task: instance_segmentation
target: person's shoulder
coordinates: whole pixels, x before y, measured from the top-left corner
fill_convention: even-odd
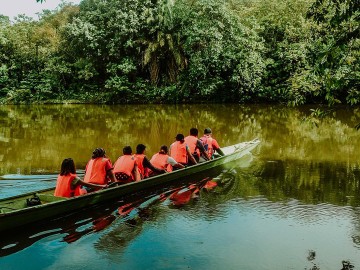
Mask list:
[[[111,162],[110,158],[104,157],[103,157],[102,161],[107,163],[111,163]]]

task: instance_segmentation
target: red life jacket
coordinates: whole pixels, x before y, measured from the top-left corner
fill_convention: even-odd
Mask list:
[[[138,169],[141,175],[142,180],[143,179],[147,177],[148,177],[148,168],[144,168],[143,163],[145,156],[145,154],[136,154],[134,155],[136,163],[138,167]]]
[[[124,155],[120,157],[119,157],[117,161],[115,162],[113,171],[115,176],[117,180],[124,182],[131,182],[135,180],[135,178],[133,174],[134,167],[136,162],[134,157],[130,155]],[[126,179],[122,176],[126,175],[128,178]]]
[[[107,174],[105,166],[109,159],[103,157],[99,157],[95,159],[91,159],[88,163],[86,167],[86,172],[84,178],[84,182],[102,185],[107,183]]]
[[[198,138],[194,136],[190,135],[186,137],[185,138],[185,142],[188,146],[190,150],[190,151],[192,154],[196,154],[199,158],[200,156],[200,151],[197,147],[197,144]]]
[[[79,196],[81,193],[80,189],[80,185],[77,185],[75,189],[71,189],[71,185],[72,181],[76,178],[76,174],[70,174],[72,173],[65,175],[58,175],[57,182],[54,194],[54,196],[61,197],[67,197],[67,198],[75,196]]]
[[[213,144],[212,145],[213,139],[210,135],[204,135],[204,136],[199,139],[202,141],[202,142],[204,146],[205,150],[209,151],[208,152],[208,157],[211,159],[214,153]]]
[[[171,157],[173,157],[178,163],[187,164],[187,155],[186,146],[187,146],[185,142],[183,143],[179,142],[181,141],[175,141],[171,146]]]
[[[170,172],[172,171],[172,165],[168,163],[168,161],[169,155],[162,153],[158,153],[154,154],[150,161],[153,166],[167,171]]]

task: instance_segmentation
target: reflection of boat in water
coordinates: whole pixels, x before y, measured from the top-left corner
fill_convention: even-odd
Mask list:
[[[219,157],[212,160],[172,172],[152,177],[144,180],[106,189],[100,190],[96,192],[89,193],[85,195],[73,198],[61,198],[53,196],[54,189],[48,189],[36,192],[36,196],[40,199],[41,204],[33,206],[27,206],[26,201],[32,198],[33,193],[30,193],[0,200],[0,231],[3,231],[35,222],[58,216],[79,210],[86,207],[108,201],[113,201],[118,199],[122,196],[128,195],[171,182],[177,181],[194,174],[205,171],[235,160],[239,160],[246,155],[259,144],[259,140],[254,140],[249,142],[245,142],[231,146],[222,148],[225,156]]]
[[[45,223],[43,222],[34,223],[32,227],[25,227],[26,229],[18,230],[16,227],[13,232],[3,234],[0,238],[0,257],[9,255],[22,250],[30,246],[44,238],[51,236],[58,237],[59,241],[63,241],[68,243],[72,243],[89,234],[96,233],[109,227],[110,231],[103,235],[95,245],[99,249],[105,249],[112,247],[118,250],[120,245],[124,245],[136,237],[142,230],[144,222],[157,219],[165,211],[161,211],[161,207],[180,208],[195,201],[205,195],[206,198],[210,198],[211,194],[215,195],[226,192],[226,188],[235,178],[228,175],[233,175],[232,171],[226,170],[215,169],[195,175],[191,178],[185,179],[170,186],[165,184],[162,188],[147,190],[130,197],[129,196],[123,201],[119,201],[90,207],[72,214],[58,218],[50,219]],[[177,203],[173,203],[178,194],[183,194],[187,191],[191,191],[185,196],[180,198]]]
[[[45,223],[34,223],[33,226],[25,227],[21,230],[16,229],[7,233],[1,234],[0,241],[0,257],[6,256],[20,251],[32,245],[38,241],[49,236],[55,235],[59,235],[59,239],[69,243],[73,242],[85,235],[89,233],[99,231],[109,226],[114,219],[112,214],[115,209],[104,205],[102,206],[95,206],[75,214],[64,217],[49,220]]]
[[[228,188],[236,179],[234,175],[234,171],[225,170],[218,172],[214,178],[208,177],[179,186],[175,186],[160,194],[146,198],[142,202],[134,201],[134,204],[128,203],[124,207],[119,207],[122,218],[112,224],[110,231],[100,237],[95,246],[99,250],[103,250],[107,256],[118,256],[132,240],[142,233],[145,222],[153,222],[160,219],[163,214],[168,212],[164,211],[164,206],[173,209],[180,209],[188,205],[192,205],[202,198],[206,193],[206,198],[210,198],[211,194],[224,194]],[[219,191],[215,190],[219,187]]]

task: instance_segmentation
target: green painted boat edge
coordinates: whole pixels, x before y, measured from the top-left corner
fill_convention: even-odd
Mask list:
[[[20,209],[10,212],[0,213],[0,232],[12,229],[21,226],[72,212],[94,205],[104,202],[116,199],[122,196],[130,194],[160,185],[166,183],[219,166],[232,161],[239,159],[254,149],[260,142],[257,138],[253,140],[222,148],[226,155],[212,160],[169,173],[156,176],[137,182],[130,183],[112,188],[102,190],[77,197],[71,198],[63,198],[62,200]],[[34,192],[30,192],[25,194],[2,199],[0,201],[0,205],[8,201],[23,198],[25,202],[27,198],[32,197],[34,193],[40,194],[43,192],[48,192],[55,189],[49,188]],[[237,149],[231,153],[227,153],[228,149]]]

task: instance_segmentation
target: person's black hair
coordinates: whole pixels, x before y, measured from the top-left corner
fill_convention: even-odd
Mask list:
[[[205,134],[211,134],[212,132],[213,131],[209,128],[205,128],[204,133]]]
[[[126,155],[131,155],[132,153],[132,148],[129,146],[125,146],[123,149],[123,154]]]
[[[64,159],[61,165],[61,169],[60,174],[61,176],[70,174],[70,173],[74,174],[76,173],[75,164],[72,158],[68,158]]]
[[[166,145],[162,145],[160,148],[160,153],[162,153],[167,154],[168,152],[168,147]]]
[[[144,150],[145,152],[146,146],[143,144],[138,144],[136,148],[136,154],[143,154]]]
[[[190,135],[194,136],[198,136],[198,129],[196,128],[191,128],[190,131]]]
[[[176,141],[184,141],[184,135],[182,134],[177,134],[176,139]]]
[[[94,159],[100,157],[104,157],[106,153],[104,149],[102,148],[97,148],[93,151],[92,155],[92,159]]]

